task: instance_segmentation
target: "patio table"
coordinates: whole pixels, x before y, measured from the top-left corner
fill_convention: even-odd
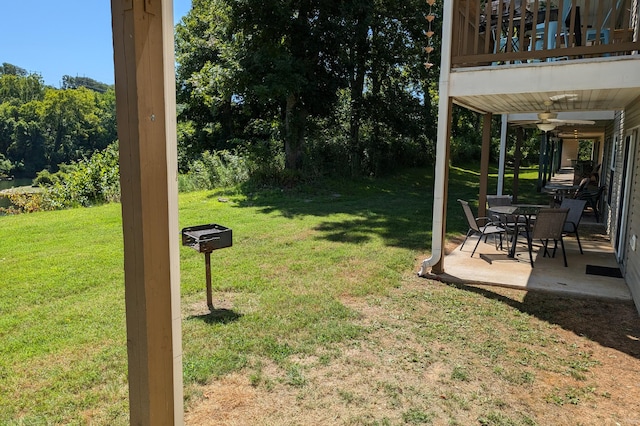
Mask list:
[[[580,185],[554,184],[548,184],[544,187],[543,191],[549,193],[552,198],[554,203],[558,204],[561,203],[564,198],[572,196],[580,187]]]
[[[530,240],[529,230],[533,219],[540,209],[550,207],[547,205],[537,205],[517,204],[519,205],[501,206],[495,206],[490,208],[489,211],[502,216],[515,216],[516,218],[514,222],[514,230],[510,247],[509,248],[508,257],[513,258],[515,257],[515,248],[517,243],[517,239],[520,232],[520,227],[524,225],[527,241]],[[518,217],[524,217],[524,222],[519,222]]]

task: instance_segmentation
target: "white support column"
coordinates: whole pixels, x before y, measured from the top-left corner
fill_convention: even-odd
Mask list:
[[[496,195],[503,195],[504,185],[505,164],[506,152],[507,126],[507,114],[503,114],[501,118],[502,122],[501,123],[500,149],[499,156],[499,164],[498,175],[497,190]]]
[[[126,318],[127,330],[130,415],[130,425],[183,425],[182,361],[178,224],[176,115],[172,0],[111,0],[113,33],[118,133],[120,144],[120,169],[124,254]]]
[[[453,1],[444,1],[443,6],[443,22],[442,26],[441,59],[439,86],[438,121],[437,130],[436,161],[434,175],[434,190],[431,256],[423,261],[418,276],[425,276],[431,267],[437,264],[442,273],[444,269],[443,254],[443,246],[446,218],[446,194],[448,183],[448,161],[451,100],[449,93],[449,86],[451,62],[453,9]]]

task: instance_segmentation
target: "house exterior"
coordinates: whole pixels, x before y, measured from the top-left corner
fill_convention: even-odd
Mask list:
[[[550,2],[521,0],[446,0],[443,6],[441,67],[436,169],[434,192],[433,239],[431,257],[423,261],[420,276],[430,270],[437,275],[445,270],[443,245],[446,217],[448,165],[451,108],[453,103],[485,115],[484,125],[490,125],[492,115],[498,114],[513,125],[535,125],[550,132],[565,150],[559,151],[558,166],[567,165],[575,156],[577,139],[594,139],[594,160],[600,165],[599,184],[605,186],[600,219],[605,225],[622,272],[640,312],[640,221],[640,54],[638,0],[555,0]],[[487,193],[481,182],[480,203]]]

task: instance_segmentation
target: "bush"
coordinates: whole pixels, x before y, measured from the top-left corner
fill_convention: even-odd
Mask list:
[[[192,162],[189,167],[189,171],[185,174],[180,176],[178,183],[180,192],[187,192],[197,190],[208,190],[216,188],[233,188],[248,181],[250,176],[250,168],[248,159],[235,153],[224,150],[216,152],[205,151],[199,159]]]
[[[6,158],[1,152],[0,154],[0,177],[5,176],[11,176],[14,166],[11,162],[10,160],[6,159]]]
[[[52,208],[44,194],[41,192],[13,192],[3,195],[10,201],[11,206],[7,208],[0,207],[0,213],[9,214],[18,214],[36,212],[36,211],[51,210]]]
[[[95,153],[89,158],[69,164],[62,164],[59,171],[53,174],[47,171],[40,172],[34,182],[45,187],[44,196],[48,205],[55,209],[79,206],[85,206],[119,201],[120,197],[119,167],[118,158],[118,145],[116,141],[103,150]]]

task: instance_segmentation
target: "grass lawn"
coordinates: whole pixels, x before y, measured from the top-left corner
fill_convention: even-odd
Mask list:
[[[607,424],[599,420],[628,421],[640,408],[616,392],[615,383],[602,383],[598,377],[611,377],[619,367],[637,387],[626,391],[629,399],[638,394],[638,353],[615,341],[602,345],[612,351],[604,355],[595,349],[596,331],[587,328],[578,333],[568,320],[556,320],[556,315],[572,312],[591,315],[593,325],[615,313],[621,333],[608,337],[640,336],[633,306],[528,295],[524,293],[448,286],[415,277],[420,261],[427,255],[431,239],[432,177],[429,170],[408,170],[389,178],[354,182],[334,181],[292,191],[271,190],[239,195],[222,195],[211,192],[180,194],[180,227],[214,222],[233,228],[234,246],[212,253],[212,264],[215,312],[208,313],[204,288],[204,256],[185,246],[180,250],[185,393],[188,424],[484,424],[549,424],[549,418],[575,419],[575,413],[587,413],[583,424]],[[125,316],[120,206],[115,204],[91,208],[0,217],[0,425],[84,424],[119,425],[128,424]],[[448,232],[453,237],[467,231],[456,198],[477,199],[477,172],[464,168],[451,169]],[[525,171],[520,187],[525,201],[536,202],[534,171]],[[605,355],[618,357],[611,370]]]

